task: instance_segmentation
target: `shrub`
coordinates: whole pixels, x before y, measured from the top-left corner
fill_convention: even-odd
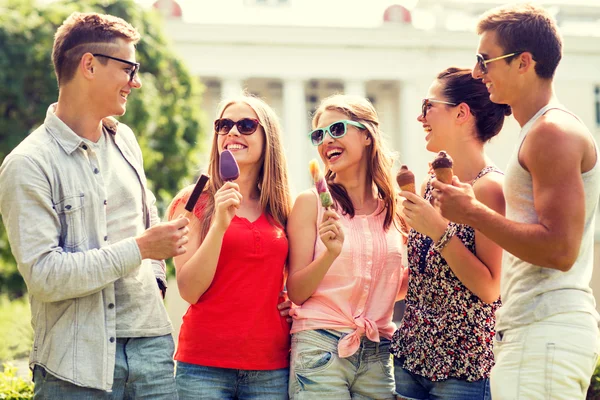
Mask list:
[[[33,384],[31,381],[27,381],[21,378],[16,376],[17,368],[6,362],[3,366],[3,372],[0,373],[0,399],[5,400],[16,400],[33,399]]]
[[[8,361],[27,357],[30,351],[33,340],[33,333],[30,321],[31,319],[31,314],[27,298],[23,297],[15,300],[10,300],[5,294],[0,297],[0,362]]]

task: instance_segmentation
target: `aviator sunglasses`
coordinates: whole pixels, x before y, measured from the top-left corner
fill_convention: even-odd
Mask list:
[[[223,118],[215,120],[214,125],[214,130],[217,135],[227,135],[234,126],[236,126],[239,133],[243,135],[250,135],[254,133],[257,129],[260,123],[257,119],[249,118],[244,118],[239,120],[235,122],[233,120],[226,118]]]
[[[318,146],[324,141],[326,133],[329,133],[332,138],[337,139],[343,137],[347,132],[347,125],[351,125],[357,127],[361,129],[366,129],[366,126],[358,122],[350,120],[341,120],[333,123],[326,127],[316,129],[310,132],[308,136],[311,138],[311,142],[314,146]]]
[[[445,104],[447,105],[456,106],[457,104],[440,100],[426,98],[422,100],[422,113],[420,117],[425,118],[427,114],[427,111],[431,103],[436,103]]]
[[[524,51],[518,51],[512,53],[486,60],[481,54],[476,54],[477,65],[480,70],[482,74],[487,74],[488,72],[487,64],[495,61],[503,59],[521,54]]]

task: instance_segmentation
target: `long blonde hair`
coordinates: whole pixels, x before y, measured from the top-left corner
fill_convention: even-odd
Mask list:
[[[260,169],[257,183],[260,193],[260,200],[261,208],[267,212],[271,222],[285,229],[292,204],[289,186],[287,163],[284,154],[282,140],[282,129],[277,116],[270,106],[261,99],[252,95],[245,93],[238,97],[224,101],[218,106],[217,118],[221,118],[228,107],[237,103],[244,103],[251,107],[256,113],[264,134],[264,146],[262,158],[262,165]],[[224,183],[219,174],[219,152],[216,132],[213,131],[213,137],[209,160],[208,171],[210,178],[207,188],[206,204],[204,210],[204,217],[201,223],[201,239],[205,237],[209,229],[214,211],[214,194]],[[259,134],[260,128],[253,134]]]
[[[343,113],[351,120],[362,123],[366,128],[371,139],[371,143],[368,147],[369,151],[367,167],[367,178],[371,180],[377,188],[378,196],[384,203],[385,207],[381,212],[385,212],[384,229],[388,230],[391,224],[396,221],[398,208],[396,204],[396,196],[392,174],[393,154],[386,143],[382,133],[379,128],[379,119],[376,111],[368,99],[358,96],[337,94],[326,98],[322,101],[313,116],[312,123],[313,129],[317,129],[319,119],[325,111],[335,111]],[[334,183],[335,174],[329,168],[326,173],[326,180],[335,201],[345,214],[353,218],[355,214],[355,208],[343,185]]]

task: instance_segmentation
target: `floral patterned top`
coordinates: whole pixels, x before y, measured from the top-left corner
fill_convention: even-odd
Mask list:
[[[431,249],[433,242],[431,238],[412,229],[409,234],[408,249],[409,279],[405,313],[400,327],[393,335],[391,351],[399,360],[404,369],[433,381],[438,381],[452,378],[469,381],[476,381],[488,377],[494,362],[492,350],[493,338],[495,334],[495,312],[501,304],[500,299],[492,304],[485,303],[464,286],[438,252]],[[475,231],[470,226],[457,224],[457,236],[470,251],[475,254]],[[503,173],[491,165],[482,170],[471,184],[489,172]],[[431,183],[432,175],[426,185],[425,199],[430,201],[432,189]]]

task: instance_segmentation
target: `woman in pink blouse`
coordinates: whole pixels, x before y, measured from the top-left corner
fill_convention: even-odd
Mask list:
[[[293,318],[290,381],[290,397],[294,399],[314,398],[326,393],[334,398],[348,398],[358,396],[381,399],[394,399],[394,379],[389,351],[391,338],[396,328],[392,320],[394,303],[406,290],[406,270],[402,264],[402,237],[391,168],[393,160],[380,132],[378,116],[370,102],[362,97],[335,95],[321,102],[313,118],[310,138],[326,167],[326,179],[334,200],[334,206],[325,210],[315,189],[304,192],[297,198],[287,225],[290,246],[288,288],[289,298],[300,307],[292,311]]]

